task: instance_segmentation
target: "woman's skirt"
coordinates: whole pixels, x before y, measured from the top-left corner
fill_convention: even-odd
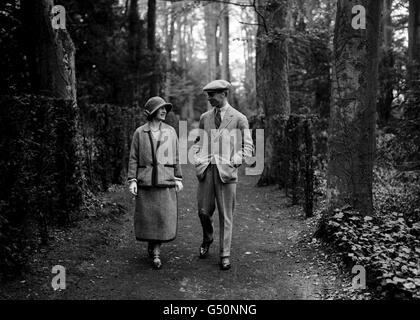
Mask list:
[[[149,241],[153,240],[157,241],[166,242],[174,240],[177,233],[178,207],[177,200],[177,195],[174,187],[163,188],[159,188],[138,188],[138,193],[136,198],[136,202],[134,218],[134,226],[136,239],[140,241]]]

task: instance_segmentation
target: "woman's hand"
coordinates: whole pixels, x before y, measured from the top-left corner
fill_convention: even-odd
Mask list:
[[[182,191],[183,189],[183,185],[181,181],[177,180],[175,180],[175,186],[176,192]]]
[[[135,181],[131,181],[129,186],[129,190],[132,195],[137,196],[137,182]]]

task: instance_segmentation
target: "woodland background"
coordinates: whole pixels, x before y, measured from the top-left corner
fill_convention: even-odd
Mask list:
[[[336,248],[350,265],[363,264],[371,271],[369,280],[384,297],[419,298],[420,279],[419,210],[420,134],[419,122],[420,94],[420,5],[416,0],[336,1],[310,0],[231,1],[81,0],[4,0],[0,5],[0,267],[5,278],[24,268],[28,258],[36,247],[48,244],[51,228],[70,226],[72,222],[85,218],[98,204],[96,193],[125,182],[129,148],[133,131],[145,121],[140,110],[149,97],[159,95],[172,103],[174,108],[167,121],[177,129],[178,120],[187,120],[191,128],[195,127],[201,113],[209,109],[201,88],[212,79],[221,78],[231,81],[234,86],[229,98],[231,104],[249,117],[251,128],[265,128],[265,167],[257,185],[279,184],[296,204],[302,203],[308,216],[320,215],[318,235]],[[51,26],[51,7],[62,4],[66,10],[66,29],[53,30]],[[366,29],[354,29],[352,7],[361,4],[366,8]]]

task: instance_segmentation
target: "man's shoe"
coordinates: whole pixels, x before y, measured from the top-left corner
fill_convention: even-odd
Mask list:
[[[229,257],[224,257],[222,258],[221,259],[220,269],[222,270],[228,270],[232,267],[231,266],[230,262]]]
[[[156,269],[161,269],[162,265],[161,261],[159,257],[154,257],[153,262],[153,268]]]
[[[200,247],[199,252],[199,257],[202,259],[206,258],[208,255],[209,250],[210,246],[213,241],[213,240],[209,242],[203,242]]]

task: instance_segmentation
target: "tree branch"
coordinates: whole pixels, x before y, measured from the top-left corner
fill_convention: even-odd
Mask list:
[[[239,22],[240,24],[247,25],[259,26],[262,24],[254,23],[248,23],[240,21]]]
[[[252,4],[250,3],[247,4],[245,3],[232,2],[227,0],[192,0],[195,2],[206,2],[221,3],[234,5],[239,6],[243,8],[252,7],[260,18],[262,19],[264,28],[266,33],[267,35],[268,33],[268,29],[265,18],[264,17],[259,11],[256,4],[256,0],[252,0]],[[182,0],[161,0],[163,1],[167,1],[172,3],[177,2],[184,1]]]
[[[253,7],[253,4],[249,4],[237,2],[233,2],[225,0],[193,0],[191,1],[198,2],[208,2],[221,3],[234,5],[242,7]],[[164,1],[175,3],[173,2],[180,2],[185,0],[161,0]]]
[[[265,18],[262,14],[258,11],[256,3],[256,0],[253,0],[253,1],[252,5],[254,9],[258,16],[262,19],[264,28],[265,30],[265,32],[268,36],[268,29]]]

